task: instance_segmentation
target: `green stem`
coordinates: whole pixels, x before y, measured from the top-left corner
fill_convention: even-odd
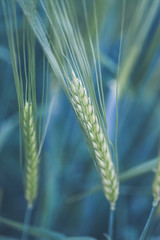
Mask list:
[[[30,222],[32,211],[32,207],[28,206],[27,205],[24,221],[24,226],[22,235],[21,240],[27,240],[28,236],[28,230]]]
[[[109,222],[108,233],[108,234],[111,240],[113,237],[113,232],[114,220],[115,210],[112,210],[111,208],[110,213]]]
[[[144,228],[139,240],[144,240],[148,231],[152,221],[156,207],[157,206],[152,206],[152,208],[149,216]]]

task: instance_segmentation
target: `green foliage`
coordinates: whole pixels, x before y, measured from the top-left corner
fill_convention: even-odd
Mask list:
[[[101,130],[112,159],[120,185],[119,198],[116,205],[113,239],[123,240],[145,238],[151,223],[154,231],[148,233],[157,239],[160,233],[157,227],[159,220],[159,213],[154,205],[154,211],[149,215],[153,196],[156,200],[155,206],[159,200],[159,181],[158,148],[160,109],[159,93],[160,89],[159,78],[160,74],[159,61],[160,44],[159,46],[160,26],[159,22],[160,6],[159,1],[141,0],[130,1],[89,0],[85,1],[18,0],[8,1],[2,0],[3,14],[0,6],[0,13],[2,17],[0,44],[0,70],[1,74],[0,91],[0,118],[1,122],[0,147],[1,160],[0,177],[0,197],[1,219],[1,239],[15,239],[25,230],[29,234],[28,239],[92,239],[88,237],[66,237],[70,236],[93,236],[97,239],[108,238],[107,226],[112,233],[112,224],[109,220],[109,209],[103,196],[99,177],[96,173],[87,151],[86,147],[72,111],[72,107],[86,138],[92,156],[96,161],[95,150],[103,148],[104,144],[97,144],[98,134],[90,129],[90,124],[97,128],[93,119],[97,117],[98,126]],[[22,143],[33,148],[36,141],[38,158],[34,158],[40,166],[35,179],[36,183],[40,172],[40,188],[30,220],[22,224],[24,217],[25,202],[22,187],[22,171],[19,162],[26,154],[22,150]],[[26,101],[32,104],[33,109],[32,128],[36,133],[36,140],[26,142],[24,138],[24,110]],[[73,91],[75,84],[72,71],[83,86],[76,98],[80,99],[82,90],[86,91],[86,101],[91,103],[90,108],[81,109],[81,105],[75,103]],[[14,82],[11,73],[11,65],[9,61],[9,50],[13,70]],[[8,37],[5,34],[3,15],[4,13]],[[95,161],[97,166],[102,168],[103,163]],[[67,98],[63,94],[57,80],[63,88]],[[89,116],[86,120],[83,115],[85,110]],[[18,127],[18,114],[21,130],[19,134]],[[34,202],[36,190],[30,199]],[[104,160],[107,154],[99,153]],[[34,185],[34,181],[30,180],[30,186]],[[20,145],[20,156],[17,154]],[[91,140],[91,139],[91,135],[97,135]],[[8,39],[9,49],[6,45]],[[155,178],[152,191],[152,183]],[[105,165],[106,170],[108,174],[108,169]]]
[[[83,240],[94,240],[94,238],[86,237],[67,237],[62,234],[51,231],[48,231],[48,230],[36,227],[29,227],[28,230],[29,234],[36,237],[39,237],[51,240]],[[20,231],[24,230],[23,229],[23,224],[21,224],[15,221],[6,219],[1,217],[0,218],[0,222],[7,225]]]

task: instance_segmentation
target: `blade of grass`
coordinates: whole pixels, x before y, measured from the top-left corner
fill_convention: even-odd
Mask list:
[[[28,233],[33,236],[47,239],[52,240],[96,240],[95,238],[87,237],[67,237],[60,233],[55,232],[44,229],[38,227],[34,227],[28,226]],[[1,217],[0,218],[0,223],[2,223],[13,228],[19,230],[17,231],[22,231],[23,229],[23,224],[20,223],[16,221],[11,220]],[[7,240],[7,238],[3,238],[6,240]],[[10,238],[8,239],[10,240]]]
[[[8,237],[9,236],[0,235],[0,239],[3,240],[20,240],[18,238]]]
[[[151,160],[150,160],[137,166],[131,168],[121,173],[120,172],[119,178],[120,182],[125,182],[129,180],[142,175],[151,172],[149,171],[154,171],[155,167],[156,169],[158,159],[156,158]],[[100,191],[102,188],[103,187],[99,184],[84,192],[79,194],[77,194],[68,198],[68,202],[71,203],[75,203],[73,202],[79,201],[98,191]]]
[[[87,237],[70,237],[65,240],[97,240],[95,238]]]
[[[121,26],[120,43],[119,53],[118,60],[117,74],[116,89],[116,123],[115,140],[115,158],[116,162],[115,160],[116,165],[115,163],[117,173],[119,176],[119,169],[118,152],[118,147],[117,143],[118,135],[118,99],[119,95],[118,97],[119,82],[118,79],[119,81],[120,67],[121,58],[122,48],[122,44],[123,38],[124,26],[125,10],[125,2],[126,4],[125,0],[123,0],[122,7],[122,13]]]
[[[44,238],[50,240],[62,240],[62,239],[64,240],[64,235],[61,234],[56,232],[51,231],[37,227],[34,227],[28,226],[28,234],[29,234],[36,237]],[[2,217],[0,217],[0,223],[2,223],[6,225],[19,231],[22,231],[24,227],[24,225],[16,221],[7,219]]]
[[[133,178],[136,177],[140,176],[154,170],[155,167],[156,169],[157,162],[157,158],[151,160],[134,167],[131,168],[125,171],[120,174],[120,182],[124,182]]]

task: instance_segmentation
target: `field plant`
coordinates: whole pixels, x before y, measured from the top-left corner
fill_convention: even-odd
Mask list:
[[[159,224],[160,181],[160,151],[159,143],[160,121],[160,86],[159,82],[160,70],[158,66],[160,62],[160,2],[147,0],[126,1],[108,0],[45,0],[1,0],[0,4],[1,10],[0,64],[1,72],[1,116],[2,120],[0,141],[1,161],[0,195],[1,201],[0,232],[0,239],[8,240],[47,239],[77,240],[114,239],[120,240],[149,239],[155,240],[160,238]]]

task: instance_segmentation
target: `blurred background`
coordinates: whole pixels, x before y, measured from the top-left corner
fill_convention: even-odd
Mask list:
[[[109,205],[105,198],[100,185],[100,179],[87,149],[83,135],[67,98],[58,82],[50,70],[49,77],[49,100],[54,94],[55,100],[52,115],[42,152],[40,167],[40,189],[31,220],[33,225],[60,232],[68,236],[90,236],[100,240],[103,239],[108,227]],[[119,81],[119,118],[118,141],[119,164],[120,172],[123,172],[130,168],[157,158],[158,154],[160,126],[160,2],[147,0],[130,0],[125,2],[123,39],[122,44],[122,51],[118,81]],[[4,15],[0,0],[0,216],[23,223],[26,206],[24,195],[22,170],[20,164],[20,159],[19,155],[20,149],[18,107],[8,44]],[[98,25],[101,64],[109,137],[113,144],[115,140],[116,118],[116,90],[117,68],[120,44],[121,25],[123,1],[111,0],[98,0],[96,6]],[[121,240],[132,240],[138,239],[146,221],[152,204],[152,184],[155,172],[151,172],[123,182],[120,187],[120,195],[117,205],[114,230],[114,239]],[[73,0],[69,1],[74,7],[83,38],[91,66],[93,62],[90,49],[87,40],[87,32],[84,26],[84,15],[81,1]],[[36,68],[37,90],[37,101],[39,101],[42,86],[43,52],[37,41],[36,46]],[[160,239],[160,212],[158,210],[152,223],[150,239],[156,240]],[[96,33],[93,18],[93,0],[87,0],[86,3],[92,38],[94,43]],[[21,233],[0,223],[0,234],[19,238]],[[18,31],[21,38],[22,26],[22,11],[17,7]]]

